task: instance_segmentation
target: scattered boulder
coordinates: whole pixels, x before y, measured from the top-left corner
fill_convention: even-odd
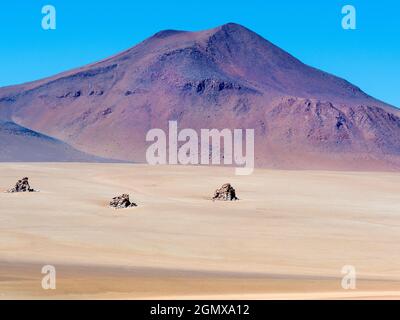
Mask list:
[[[216,190],[212,199],[214,200],[229,201],[239,200],[236,195],[235,189],[232,187],[230,183],[225,183],[227,184],[222,185],[222,187]]]
[[[130,202],[128,194],[123,194],[120,196],[114,197],[111,201],[109,205],[111,206],[109,207],[113,207],[117,209],[124,208],[132,207],[136,207],[137,205],[136,203],[132,202]]]
[[[20,180],[18,180],[14,188],[8,190],[6,191],[10,193],[21,192],[34,192],[38,191],[30,187],[28,180],[28,177],[25,177]]]

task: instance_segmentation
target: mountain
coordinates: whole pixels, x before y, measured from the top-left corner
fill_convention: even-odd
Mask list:
[[[178,128],[255,128],[255,140],[256,166],[288,168],[355,169],[398,169],[400,165],[400,114],[398,109],[375,99],[345,80],[306,65],[289,54],[243,26],[231,23],[210,30],[194,32],[169,30],[161,31],[130,49],[102,61],[38,81],[0,89],[0,118],[59,139],[82,151],[99,156],[144,162],[147,145],[144,138],[150,128],[167,128],[169,120],[178,120]]]
[[[55,162],[59,161],[82,162],[104,162],[106,159],[86,154],[75,149],[63,142],[53,138],[31,130],[11,122],[0,122],[0,162]]]

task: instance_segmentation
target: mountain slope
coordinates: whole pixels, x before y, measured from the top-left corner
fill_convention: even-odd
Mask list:
[[[111,156],[126,160],[145,161],[146,133],[151,128],[167,128],[168,120],[178,120],[179,128],[254,128],[256,133],[255,141],[256,165],[291,168],[390,169],[399,168],[400,142],[400,125],[399,110],[369,96],[349,82],[306,65],[253,32],[237,24],[228,24],[211,30],[194,32],[168,30],[160,32],[130,49],[103,61],[45,79],[22,85],[0,89],[0,117],[60,139],[83,151],[105,157]]]
[[[104,159],[86,154],[75,149],[65,143],[55,139],[31,130],[20,126],[12,122],[0,122],[0,162],[51,162],[64,161],[85,162],[89,161],[94,162],[104,161]]]

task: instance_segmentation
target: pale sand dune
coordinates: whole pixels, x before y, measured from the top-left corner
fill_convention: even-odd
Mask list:
[[[31,185],[40,193],[16,194],[0,193],[0,298],[212,298],[286,299],[301,298],[400,298],[400,173],[357,173],[345,172],[256,170],[252,176],[235,176],[233,168],[166,166],[155,167],[126,164],[13,164],[0,164],[0,192],[12,186],[20,177],[29,176]],[[225,182],[230,182],[236,188],[240,201],[230,203],[210,201],[213,191]],[[57,290],[47,291],[41,289],[41,267],[47,263],[57,267]],[[106,206],[114,195],[128,192],[139,207],[116,211]],[[342,290],[341,285],[341,267],[352,264],[357,270],[357,290]]]

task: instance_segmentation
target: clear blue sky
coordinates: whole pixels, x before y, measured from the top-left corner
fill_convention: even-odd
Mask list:
[[[400,107],[400,2],[393,0],[305,0],[301,1],[277,0],[218,1],[214,0],[191,1],[171,0],[167,1],[149,0],[145,1],[123,0],[102,1],[86,0],[31,0],[17,1],[5,0],[0,2],[0,86],[22,83],[48,76],[101,59],[130,47],[156,32],[163,29],[199,30],[211,28],[229,22],[236,22],[248,27],[292,54],[306,63],[347,79],[375,97]],[[357,10],[357,30],[346,31],[341,28],[341,7],[346,4],[353,4]],[[57,30],[45,31],[41,28],[41,7],[47,4],[53,4],[57,10]]]

